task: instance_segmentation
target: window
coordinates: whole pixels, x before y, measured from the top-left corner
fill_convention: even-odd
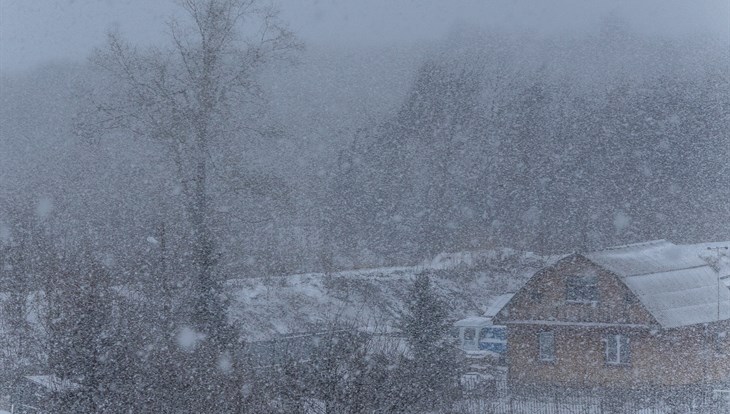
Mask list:
[[[554,361],[554,332],[540,332],[539,335],[539,361]]]
[[[630,364],[630,344],[629,339],[627,336],[619,334],[612,334],[607,336],[606,345],[606,360],[608,364],[615,365],[626,365]]]
[[[489,329],[485,327],[480,330],[479,339],[480,341],[486,339],[491,339],[493,336]]]
[[[489,341],[506,341],[506,328],[502,326],[492,326],[490,327],[485,327],[481,329],[479,337],[480,341],[484,340]]]
[[[585,302],[585,303],[598,301],[598,291],[597,276],[594,274],[586,274],[588,275],[575,276],[577,275],[568,276],[566,290],[566,300],[572,302]]]

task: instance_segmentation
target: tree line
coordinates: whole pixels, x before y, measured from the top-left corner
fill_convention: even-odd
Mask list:
[[[75,89],[72,114],[61,110],[39,134],[58,134],[59,149],[40,148],[52,138],[27,134],[44,125],[27,114],[10,111],[17,148],[32,148],[33,165],[64,173],[53,189],[55,199],[39,199],[35,191],[51,173],[17,178],[27,186],[2,186],[0,244],[8,345],[18,374],[31,366],[77,382],[83,391],[71,400],[53,401],[55,411],[114,412],[131,408],[141,412],[241,412],[305,410],[307,405],[322,403],[327,412],[401,411],[432,406],[454,389],[453,360],[444,339],[444,316],[437,299],[429,296],[428,279],[418,278],[401,324],[408,342],[408,354],[374,353],[368,338],[356,334],[326,342],[310,367],[291,362],[258,378],[245,364],[246,342],[229,322],[224,283],[227,278],[394,264],[410,264],[443,251],[508,246],[547,252],[594,249],[621,242],[663,238],[680,241],[728,238],[728,122],[730,78],[714,57],[690,63],[695,45],[642,39],[611,23],[594,37],[547,47],[548,41],[534,42],[462,33],[426,53],[397,109],[356,129],[343,128],[334,143],[314,145],[311,150],[332,156],[313,175],[284,174],[288,165],[268,170],[254,164],[248,154],[261,145],[297,135],[270,117],[262,76],[295,59],[303,46],[270,5],[253,0],[183,0],[186,21],[170,21],[168,45],[141,50],[113,32],[80,73],[91,75]],[[55,164],[47,158],[57,150],[68,157]],[[569,65],[567,57],[580,59],[581,65]],[[530,48],[544,49],[544,54],[530,55]],[[56,125],[68,125],[73,137]]]
[[[8,295],[2,302],[3,389],[11,395],[11,403],[19,403],[13,390],[25,375],[52,375],[72,387],[48,392],[36,408],[59,413],[171,412],[310,413],[421,412],[425,409],[448,409],[461,398],[458,373],[462,363],[447,335],[449,324],[447,304],[433,291],[428,274],[418,274],[409,290],[399,321],[383,321],[401,331],[402,336],[379,336],[348,320],[334,320],[322,326],[320,332],[292,341],[266,340],[264,349],[246,340],[233,319],[222,322],[223,333],[235,339],[230,347],[213,349],[212,337],[198,330],[190,306],[193,290],[169,287],[170,271],[164,262],[175,256],[173,252],[151,251],[140,270],[147,276],[139,282],[121,283],[88,243],[68,252],[55,247],[42,225],[30,223],[0,250],[3,290]],[[288,346],[275,360],[261,357],[281,346]]]
[[[645,40],[615,28],[577,44],[571,54],[589,73],[574,73],[559,49],[548,49],[558,57],[538,59],[539,65],[511,61],[482,45],[463,52],[443,51],[421,65],[400,108],[388,119],[362,130],[340,154],[329,194],[335,202],[331,216],[331,236],[343,256],[357,256],[362,250],[394,263],[441,252],[506,245],[544,253],[594,250],[617,244],[661,238],[684,241],[724,239],[728,237],[728,171],[730,80],[720,61],[704,61],[702,68],[682,61],[681,56],[692,56],[692,46]],[[626,53],[640,56],[633,61],[617,63]]]

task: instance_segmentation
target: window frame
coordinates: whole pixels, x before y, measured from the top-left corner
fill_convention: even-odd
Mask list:
[[[607,334],[605,341],[605,360],[607,365],[614,366],[631,366],[631,341],[630,337],[624,334],[617,333]],[[613,353],[615,357],[611,358],[611,353]]]
[[[599,279],[597,274],[593,274],[577,275],[573,274],[566,277],[565,286],[565,299],[567,303],[590,304],[594,304],[599,302],[600,296],[598,279]],[[589,294],[586,296],[586,291]],[[590,281],[589,284],[585,282]]]
[[[555,361],[555,333],[552,331],[543,331],[538,333],[538,360],[541,362],[545,362],[549,363]],[[548,349],[550,352],[546,352]]]
[[[488,338],[489,329],[486,327],[481,327],[478,333],[478,341],[481,342],[482,340],[489,339],[493,339],[490,337]]]

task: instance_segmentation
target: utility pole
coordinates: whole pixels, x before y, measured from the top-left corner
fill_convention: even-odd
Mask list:
[[[727,250],[730,248],[727,246],[720,246],[716,247],[707,247],[707,250],[715,251],[718,261],[715,269],[717,273],[717,320],[720,321],[720,315],[721,303],[720,299],[721,285],[720,264],[721,256],[720,252],[723,250]]]

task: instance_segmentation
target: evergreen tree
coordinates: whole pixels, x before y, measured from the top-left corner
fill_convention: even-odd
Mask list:
[[[417,276],[407,298],[405,311],[401,316],[401,328],[409,347],[411,359],[405,363],[404,372],[409,381],[405,391],[405,396],[410,402],[409,406],[416,410],[426,408],[445,408],[453,398],[457,388],[458,381],[457,362],[455,348],[450,345],[447,339],[447,333],[449,329],[447,304],[434,291],[429,276],[422,273]]]

